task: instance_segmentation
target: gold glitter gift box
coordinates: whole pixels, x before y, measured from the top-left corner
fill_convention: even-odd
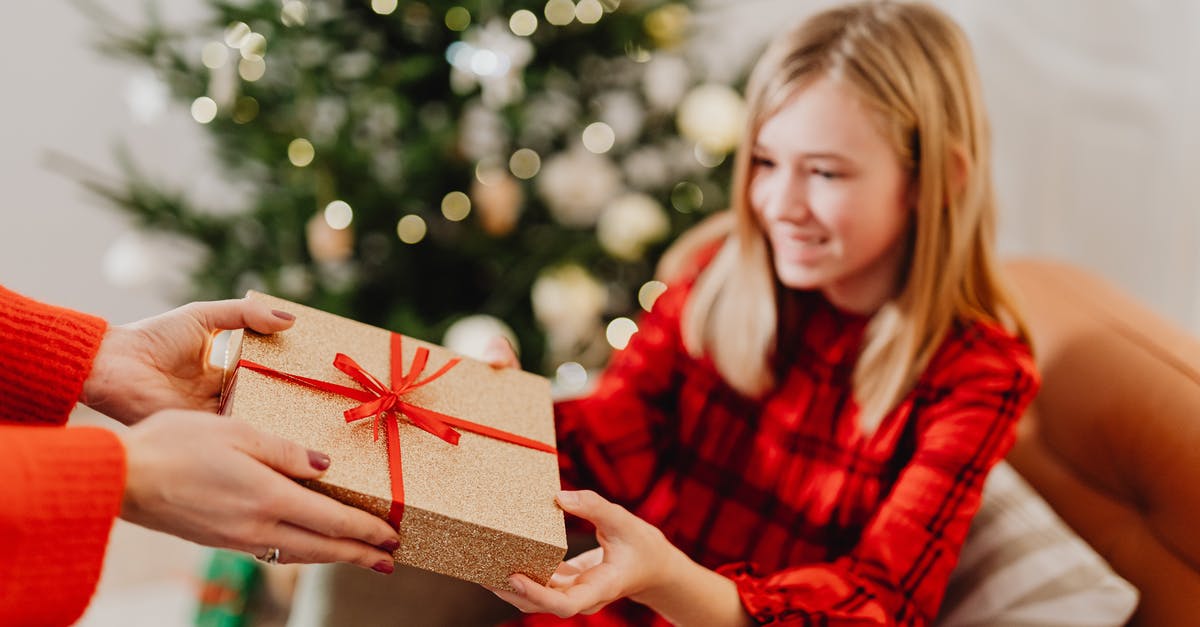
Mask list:
[[[400,546],[392,555],[397,562],[506,590],[508,576],[519,571],[544,584],[566,553],[564,517],[553,498],[560,488],[549,383],[545,378],[514,369],[495,369],[483,363],[458,356],[444,348],[253,291],[248,297],[297,316],[293,328],[267,337],[250,331],[233,333],[227,352],[222,413],[331,456],[333,464],[319,480],[302,482],[314,490],[398,524]],[[389,468],[401,467],[399,483]]]

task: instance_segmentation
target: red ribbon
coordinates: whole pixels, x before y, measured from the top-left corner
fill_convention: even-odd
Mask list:
[[[391,385],[387,386],[345,354],[337,353],[332,365],[359,383],[363,390],[283,372],[243,359],[238,362],[238,366],[269,376],[314,389],[357,400],[362,404],[344,411],[346,423],[373,417],[373,436],[378,441],[380,421],[385,427],[391,482],[392,502],[388,517],[397,528],[403,516],[404,498],[398,416],[402,414],[414,425],[453,445],[458,445],[460,434],[454,427],[539,451],[556,454],[555,448],[542,442],[417,406],[402,400],[402,396],[439,378],[460,362],[462,358],[453,358],[433,374],[418,381],[427,364],[430,350],[418,346],[407,374],[402,371],[402,336],[392,332],[390,346]]]

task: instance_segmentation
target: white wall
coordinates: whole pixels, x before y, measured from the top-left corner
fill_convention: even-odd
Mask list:
[[[112,158],[117,139],[125,139],[141,162],[198,194],[211,194],[213,183],[203,133],[179,105],[172,106],[151,122],[139,121],[128,101],[137,84],[146,85],[141,68],[99,56],[91,46],[98,36],[93,22],[66,0],[14,4],[0,22],[0,284],[33,297],[95,313],[120,323],[162,311],[171,303],[167,295],[147,289],[116,288],[102,278],[103,256],[114,240],[130,230],[118,213],[95,199],[69,177],[47,166],[50,154],[63,154],[113,176],[118,172]],[[113,13],[140,23],[144,3],[140,0],[104,0],[98,3]],[[170,19],[193,19],[204,14],[201,2],[178,3],[166,11]]]

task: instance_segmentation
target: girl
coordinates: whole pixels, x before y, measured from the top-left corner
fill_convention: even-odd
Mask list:
[[[585,624],[648,624],[665,619],[678,624],[727,625],[775,622],[829,625],[926,625],[933,621],[990,469],[1014,443],[1014,425],[1039,386],[1023,326],[998,276],[992,245],[995,214],[987,128],[976,72],[964,35],[942,12],[921,4],[872,2],[827,10],[775,41],[754,69],[748,86],[749,124],[735,162],[731,230],[723,240],[691,246],[694,271],[678,278],[644,318],[628,348],[616,354],[592,395],[557,405],[562,469],[567,484],[596,490],[560,494],[563,509],[594,524],[600,547],[565,562],[547,588],[517,574],[500,596],[526,612],[547,612]],[[527,616],[526,625],[555,619]]]

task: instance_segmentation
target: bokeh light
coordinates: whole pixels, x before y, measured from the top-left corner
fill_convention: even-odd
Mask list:
[[[509,161],[509,167],[514,176],[523,179],[529,179],[533,177],[540,171],[541,165],[541,159],[537,152],[531,149],[523,148],[514,152]]]
[[[607,152],[613,147],[615,140],[615,133],[609,125],[603,122],[595,122],[587,126],[582,134],[582,141],[585,148],[591,152],[598,154],[602,154]]]
[[[427,230],[427,226],[423,218],[414,214],[407,214],[398,221],[397,228],[397,234],[400,240],[407,244],[415,244],[421,241],[425,237]]]
[[[533,12],[526,9],[522,9],[513,13],[509,21],[510,30],[516,35],[526,37],[531,35],[536,31],[538,24],[537,16]]]
[[[287,151],[289,160],[295,167],[305,167],[312,163],[315,157],[315,149],[311,142],[304,138],[296,138],[289,143]]]
[[[324,218],[327,224],[332,228],[336,230],[343,230],[349,227],[353,219],[353,211],[350,205],[344,201],[340,200],[331,201],[325,208],[324,213]]]
[[[218,109],[216,102],[211,97],[203,96],[195,99],[191,106],[191,114],[194,120],[202,124],[207,124],[215,119]]]
[[[460,191],[454,191],[445,195],[441,203],[441,210],[444,217],[448,220],[457,222],[464,219],[469,215],[471,208],[471,202],[468,196],[464,193]]]
[[[667,285],[661,281],[653,280],[642,285],[638,292],[638,301],[643,310],[649,312],[658,298],[667,290]]]
[[[632,319],[625,317],[618,317],[610,322],[606,329],[606,338],[609,344],[615,349],[620,350],[625,348],[634,334],[638,329],[636,324]]]

